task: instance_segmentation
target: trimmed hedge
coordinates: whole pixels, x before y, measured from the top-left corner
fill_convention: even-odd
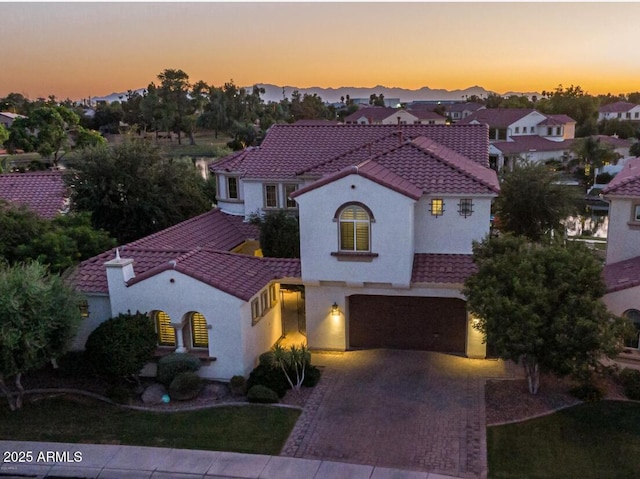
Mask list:
[[[254,386],[259,385],[264,386],[273,391],[281,398],[285,395],[290,386],[282,370],[266,364],[260,364],[251,372],[246,386],[251,390]]]
[[[134,314],[121,314],[102,323],[90,335],[85,346],[85,355],[97,373],[113,378],[132,376],[137,376],[145,364],[152,359],[156,346],[157,338],[152,320],[145,314],[138,312]]]
[[[166,387],[170,387],[171,383],[178,374],[185,372],[195,372],[199,370],[201,366],[201,362],[197,357],[184,353],[172,353],[163,357],[158,361],[156,379]]]
[[[235,375],[230,379],[229,386],[230,391],[233,396],[244,396],[247,391],[247,381],[243,376],[239,375]]]
[[[178,373],[172,381],[169,387],[169,394],[171,399],[181,401],[193,399],[198,396],[202,388],[202,379],[194,372],[189,371]]]
[[[264,386],[260,385],[255,385],[248,390],[247,397],[248,401],[254,403],[278,403],[278,394],[272,390]]]

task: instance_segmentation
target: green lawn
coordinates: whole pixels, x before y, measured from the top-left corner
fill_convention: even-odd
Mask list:
[[[197,411],[166,413],[133,411],[83,397],[65,397],[45,398],[25,404],[21,410],[12,413],[5,404],[0,404],[0,439],[13,440],[135,445],[191,449],[216,450],[277,455],[284,444],[300,413],[297,409],[262,406],[230,406]]]
[[[564,479],[571,478],[589,479],[594,478],[619,479],[640,477],[640,404],[617,401],[604,401],[584,404],[560,411],[549,416],[517,424],[487,428],[489,479],[515,478],[522,479],[532,478],[549,479],[560,478]]]

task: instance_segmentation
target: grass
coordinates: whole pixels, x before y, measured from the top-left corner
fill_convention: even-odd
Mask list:
[[[547,479],[574,478],[589,479],[593,478],[622,479],[640,478],[640,403],[616,401],[603,401],[583,404],[557,412],[549,416],[511,425],[487,427],[487,438],[489,478]]]
[[[196,145],[190,145],[188,135],[183,135],[182,141],[182,145],[178,145],[176,138],[172,141],[165,140],[161,140],[160,146],[167,156],[215,157],[224,156],[231,152],[226,145],[232,138],[221,132],[218,134],[218,138],[215,138],[215,132],[207,130],[200,130],[195,133],[194,138]]]
[[[11,412],[6,405],[0,405],[0,439],[19,441],[40,441],[101,444],[115,444],[226,451],[273,455],[278,455],[301,412],[295,409],[264,406],[232,406],[185,412],[148,412],[129,410],[91,399],[66,395],[53,397],[45,397],[26,403],[20,411]]]

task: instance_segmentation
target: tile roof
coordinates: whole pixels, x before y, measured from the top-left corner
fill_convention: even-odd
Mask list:
[[[141,275],[199,249],[211,251],[225,252],[234,248],[248,238],[258,238],[256,226],[242,223],[243,218],[225,214],[216,209],[144,238],[119,247],[121,257],[134,259],[134,270],[137,275]],[[102,254],[84,261],[71,272],[67,279],[77,290],[87,293],[109,293],[104,263],[115,256],[115,248]],[[218,270],[223,267],[215,263],[205,265],[207,269]],[[250,237],[246,235],[253,232]]]
[[[477,163],[488,167],[488,136],[486,126],[480,125],[320,125],[314,126],[277,124],[271,127],[260,147],[246,150],[212,163],[210,169],[214,172],[237,172],[246,177],[260,179],[280,179],[295,178],[298,173],[311,169],[338,156],[365,146],[380,147],[375,151],[381,151],[405,140],[423,136],[430,138]],[[363,156],[361,160],[349,164],[356,164],[368,158]]]
[[[592,135],[600,142],[609,145],[615,148],[629,148],[633,143],[629,140],[624,139],[613,136],[601,135]]]
[[[620,113],[629,111],[638,105],[633,103],[622,101],[612,103],[599,107],[599,113]]]
[[[615,263],[605,265],[602,273],[606,286],[607,293],[618,291],[634,287],[640,285],[640,257],[637,257]]]
[[[601,192],[605,195],[625,196],[640,197],[640,158],[635,158],[629,160],[621,171],[615,175],[615,176]]]
[[[421,120],[436,120],[445,121],[446,119],[445,117],[427,109],[419,108],[409,110],[407,111]]]
[[[338,125],[340,123],[336,120],[310,119],[300,119],[302,120],[298,120],[293,124],[298,126],[302,125],[313,126],[334,125]]]
[[[447,112],[457,112],[461,113],[465,111],[470,111],[474,112],[483,108],[485,108],[484,105],[478,103],[472,102],[466,103],[458,103],[445,106]]]
[[[10,112],[6,112],[2,111],[4,112],[0,112],[0,115],[7,117],[12,119],[27,118],[27,117],[23,115]]]
[[[315,168],[299,173],[305,175],[325,176],[320,180],[296,192],[297,195],[350,174],[359,174],[414,198],[418,192],[450,194],[464,193],[469,194],[493,194],[499,192],[499,183],[495,171],[480,165],[429,138],[421,137],[399,143],[396,134],[348,152],[320,165]],[[373,172],[374,165],[381,170],[373,176],[366,175]],[[365,172],[357,171],[363,165],[368,165]]]
[[[267,285],[270,281],[287,277],[300,277],[300,261],[296,259],[282,259],[264,258],[202,248],[197,248],[160,264],[138,275],[134,264],[135,277],[128,281],[127,287],[140,282],[164,271],[173,270],[196,279],[217,289],[244,300],[248,300]]]
[[[402,110],[397,108],[374,106],[362,108],[344,118],[344,122],[355,122],[364,116],[370,123],[382,121]]]
[[[470,124],[474,121],[487,124],[492,127],[506,127],[521,119],[535,111],[534,109],[506,108],[492,108],[490,109],[480,109],[458,122],[458,124]]]
[[[51,219],[67,209],[68,204],[66,187],[63,180],[63,171],[49,171],[45,172],[13,173],[0,174],[0,199],[26,206],[43,218]]]
[[[458,254],[427,254],[419,253],[414,255],[413,269],[411,283],[447,283],[460,284],[464,282],[466,278],[478,270],[472,259],[472,255]]]
[[[569,151],[575,142],[573,140],[557,141],[550,140],[536,135],[520,135],[511,137],[511,141],[503,141],[495,142],[492,146],[499,150],[504,154],[509,154],[528,153],[532,151]]]
[[[564,125],[568,123],[575,123],[577,122],[566,115],[546,115],[546,119],[537,124],[540,126],[560,126]]]

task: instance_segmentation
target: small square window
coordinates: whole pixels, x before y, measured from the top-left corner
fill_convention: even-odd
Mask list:
[[[520,133],[520,127],[517,127],[516,125],[515,129],[515,133]]]
[[[635,205],[634,212],[634,221],[639,222],[640,222],[640,205]]]
[[[438,217],[438,216],[442,216],[444,212],[444,203],[443,199],[439,199],[433,198],[435,199],[431,199],[431,205],[430,209],[431,215]]]
[[[460,199],[458,211],[460,215],[466,218],[467,217],[472,215],[473,211],[473,203],[472,199]]]

